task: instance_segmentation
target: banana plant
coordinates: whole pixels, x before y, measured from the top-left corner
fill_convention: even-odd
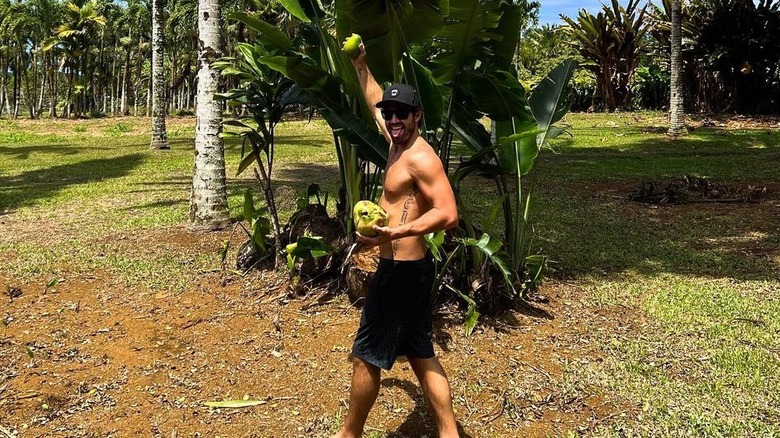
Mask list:
[[[554,125],[566,111],[566,87],[574,67],[571,61],[554,70],[530,95],[519,81],[512,62],[525,12],[520,6],[502,0],[336,0],[332,10],[324,11],[319,2],[286,0],[281,3],[301,21],[307,41],[306,49],[298,50],[276,34],[261,43],[276,54],[256,60],[281,73],[307,91],[334,132],[343,182],[348,192],[356,192],[348,183],[356,174],[356,156],[383,169],[388,146],[377,130],[366,106],[352,65],[341,52],[339,42],[354,32],[360,34],[367,49],[367,63],[379,82],[406,82],[417,88],[424,106],[423,133],[448,169],[453,142],[457,139],[467,147],[471,154],[450,178],[455,188],[466,175],[477,173],[493,180],[499,189],[499,201],[491,211],[491,216],[503,211],[505,245],[494,237],[488,237],[490,254],[477,244],[483,237],[469,221],[460,238],[472,244],[461,243],[460,255],[469,253],[471,269],[482,270],[489,264],[497,268],[515,297],[530,255],[528,216],[531,192],[521,184],[539,153],[560,130]],[[493,257],[499,250],[506,255],[505,263],[497,265]],[[482,123],[484,116],[492,120],[490,132]],[[544,265],[538,256],[530,266]],[[336,29],[327,29],[325,16]],[[537,279],[542,270],[530,276]],[[247,26],[259,25],[245,20]]]
[[[541,150],[549,147],[549,141],[562,133],[563,129],[554,125],[568,112],[569,102],[568,84],[577,65],[571,60],[565,61],[554,69],[535,87],[528,100],[532,120],[513,117],[509,120],[493,121],[494,131],[494,142],[482,140],[482,144],[471,144],[479,148],[470,158],[462,162],[451,178],[456,188],[468,175],[476,175],[493,180],[499,193],[498,202],[488,215],[487,223],[491,223],[499,204],[503,212],[506,249],[510,259],[510,268],[515,276],[510,283],[531,286],[536,284],[547,267],[546,259],[541,259],[531,251],[530,203],[532,198],[532,190],[524,184],[525,177],[530,173]],[[526,278],[535,278],[535,282],[527,283]]]
[[[241,160],[236,173],[238,176],[251,167],[266,201],[270,222],[270,230],[273,234],[276,266],[280,267],[283,263],[281,231],[272,185],[272,175],[275,151],[275,128],[280,122],[287,107],[296,104],[305,104],[309,101],[306,93],[291,80],[267,66],[256,62],[260,58],[269,55],[261,44],[239,43],[236,48],[241,57],[225,57],[213,63],[213,66],[221,71],[222,75],[238,77],[239,88],[216,94],[216,98],[224,101],[230,106],[243,107],[249,115],[248,119],[225,120],[222,125],[238,127],[241,131],[225,131],[225,135],[239,135],[242,139]],[[266,32],[263,38],[272,38],[273,34]]]
[[[369,168],[361,163],[369,162],[381,170],[386,163],[388,144],[377,130],[367,108],[356,98],[360,93],[356,75],[350,62],[340,50],[340,43],[324,29],[325,13],[317,4],[289,0],[282,3],[287,10],[303,22],[305,43],[301,49],[271,25],[248,14],[235,14],[231,17],[241,22],[261,36],[259,42],[264,47],[266,54],[253,57],[253,62],[278,72],[304,90],[333,130],[333,136],[339,162],[340,176],[345,195],[341,210],[347,210],[365,195],[361,191],[362,170]],[[344,215],[346,219],[346,229],[351,235],[352,225],[348,215]]]
[[[480,314],[478,310],[479,304],[474,298],[475,291],[483,288],[484,284],[479,278],[467,285],[471,290],[464,292],[451,283],[444,283],[444,279],[449,271],[450,266],[458,260],[462,260],[466,250],[471,249],[479,252],[484,256],[481,263],[475,266],[475,270],[485,274],[490,266],[496,269],[503,278],[509,289],[513,290],[513,282],[514,272],[511,267],[511,261],[508,254],[502,248],[503,244],[500,239],[491,236],[487,233],[483,233],[479,239],[473,238],[458,238],[452,239],[456,246],[447,254],[443,248],[444,238],[443,234],[433,234],[425,236],[427,246],[431,249],[437,264],[443,262],[438,270],[438,274],[435,279],[433,290],[438,291],[442,286],[459,296],[467,305],[464,324],[466,336],[470,336],[478,321]]]

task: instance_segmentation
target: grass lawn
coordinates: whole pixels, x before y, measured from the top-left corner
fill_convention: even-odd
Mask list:
[[[536,193],[532,211],[539,251],[554,258],[556,270],[542,289],[554,298],[553,317],[574,321],[566,344],[548,351],[549,357],[524,360],[552,362],[561,372],[553,376],[560,410],[584,393],[610,400],[610,412],[553,426],[555,419],[545,414],[533,420],[551,423],[535,435],[650,436],[780,436],[780,170],[780,126],[776,122],[695,124],[696,129],[675,142],[664,137],[662,113],[624,113],[620,114],[568,114],[572,136],[556,139],[555,152],[544,150],[527,185]],[[143,247],[181,227],[186,220],[192,174],[194,119],[168,119],[171,151],[149,151],[149,120],[136,118],[90,120],[0,121],[0,282],[4,291],[22,283],[57,288],[59,278],[72,276],[109,278],[119,287],[175,296],[191,291],[194,279],[218,266],[216,250],[190,242],[151,251]],[[337,162],[328,129],[323,121],[282,123],[278,128],[275,181],[288,194],[281,197],[282,222],[294,211],[294,195],[316,182],[333,197],[338,188]],[[679,205],[649,205],[628,201],[628,194],[650,180],[660,185],[684,176],[700,177],[736,192],[766,186],[766,193],[756,202],[702,202]],[[11,307],[3,310],[6,334],[0,333],[0,352],[22,352],[11,366],[0,365],[0,396],[22,371],[23,345],[43,350],[42,340],[31,340],[13,329],[26,317],[23,309]],[[503,386],[500,416],[506,427],[528,420],[529,389],[509,379]],[[231,215],[238,220],[244,190],[255,185],[248,175],[235,176],[241,147],[230,139],[226,148]],[[490,184],[476,179],[467,180],[463,195],[470,213],[478,217],[494,203]],[[454,389],[459,417],[469,411],[468,396],[491,386],[489,375],[462,374],[466,383]],[[476,436],[507,436],[496,423],[483,421],[481,428],[467,421],[464,426]],[[36,425],[38,433],[56,433],[33,419],[0,415],[0,426]],[[337,414],[306,420],[327,430],[340,420]],[[487,321],[473,336],[488,338],[494,325]],[[60,314],[79,307],[79,303],[64,302]],[[371,436],[395,436],[391,432],[375,430]],[[218,243],[225,235],[205,239]]]

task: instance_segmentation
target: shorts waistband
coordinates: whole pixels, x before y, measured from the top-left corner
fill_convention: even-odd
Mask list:
[[[428,252],[425,257],[421,259],[415,260],[397,260],[385,258],[379,258],[379,266],[392,266],[397,268],[409,266],[409,267],[416,266],[424,266],[430,264],[432,261],[432,256]]]

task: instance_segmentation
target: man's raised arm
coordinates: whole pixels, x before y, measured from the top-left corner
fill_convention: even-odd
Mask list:
[[[365,60],[366,53],[364,45],[360,43],[360,52],[358,56],[352,60],[353,66],[355,67],[361,88],[367,104],[376,122],[386,139],[388,143],[391,143],[390,135],[386,127],[379,108],[375,105],[382,100],[383,90],[373,76],[370,71]]]

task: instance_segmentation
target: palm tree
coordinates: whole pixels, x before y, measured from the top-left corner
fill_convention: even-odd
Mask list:
[[[57,52],[40,50],[43,73],[39,105],[42,105],[42,100],[46,87],[48,87],[49,107],[48,113],[52,117],[56,117],[58,65],[56,57]],[[63,6],[58,0],[36,0],[36,16],[38,23],[39,31],[42,33],[41,44],[45,44],[46,39],[50,34],[62,20],[64,11]]]
[[[681,36],[681,4],[682,0],[672,0],[671,17],[671,57],[670,68],[671,72],[670,87],[670,107],[668,136],[677,137],[685,133],[683,98],[683,83],[681,79],[682,67],[682,62],[681,53],[682,49]]]
[[[212,63],[221,57],[220,30],[221,15],[219,0],[199,0],[198,29],[201,43],[198,60],[199,64],[198,79],[197,119],[195,143],[196,153],[192,188],[190,202],[189,222],[191,227],[206,229],[218,229],[226,227],[230,222],[227,202],[224,151],[224,144],[220,134],[222,121],[221,104],[214,98],[220,79],[219,71],[212,67]]]
[[[142,92],[148,90],[148,86],[142,87],[144,80],[151,80],[150,76],[144,74],[144,60],[149,58],[152,16],[151,11],[152,6],[150,0],[127,0],[127,7],[120,23],[124,37],[119,41],[125,47],[124,60],[124,68],[122,74],[116,73],[123,79],[115,78],[118,93],[121,89],[122,96],[119,106],[121,111],[129,111],[131,89],[133,99],[134,115],[138,115],[138,106],[142,98]],[[126,102],[125,109],[122,108],[122,101]],[[149,115],[147,107],[147,116]]]
[[[166,87],[165,76],[163,66],[164,39],[163,28],[163,0],[152,0],[152,90],[153,102],[152,107],[152,136],[150,149],[169,149],[165,120],[166,113],[165,96]]]
[[[648,29],[645,20],[646,6],[639,8],[640,0],[629,0],[625,7],[621,6],[617,0],[611,0],[611,6],[603,5],[601,11],[596,16],[585,10],[580,10],[577,19],[560,16],[568,25],[567,29],[582,56],[587,62],[583,64],[584,68],[593,73],[596,79],[596,93],[592,107],[602,106],[609,111],[628,107],[630,103],[630,91],[629,86],[634,73],[640,61],[640,54],[644,52],[648,44],[645,34]]]
[[[77,114],[85,109],[86,95],[87,90],[86,86],[90,39],[96,28],[106,24],[106,19],[97,12],[97,2],[93,0],[74,0],[65,4],[65,18],[63,23],[55,29],[53,37],[49,38],[43,47],[43,52],[55,49],[63,51],[63,58],[61,64],[66,70],[68,74],[68,88],[64,115],[71,116],[70,107],[71,103],[76,103],[75,107]],[[72,95],[78,96],[76,102],[72,102]]]
[[[39,115],[49,70],[48,55],[41,50],[41,45],[59,20],[58,13],[59,4],[51,0],[29,0],[24,2],[6,3],[7,11],[1,14],[0,26],[5,30],[7,36],[13,44],[8,48],[13,47],[18,53],[17,62],[22,62],[19,67],[20,77],[14,79],[23,83],[24,87],[19,90],[23,91],[25,103],[31,118],[35,118]]]

